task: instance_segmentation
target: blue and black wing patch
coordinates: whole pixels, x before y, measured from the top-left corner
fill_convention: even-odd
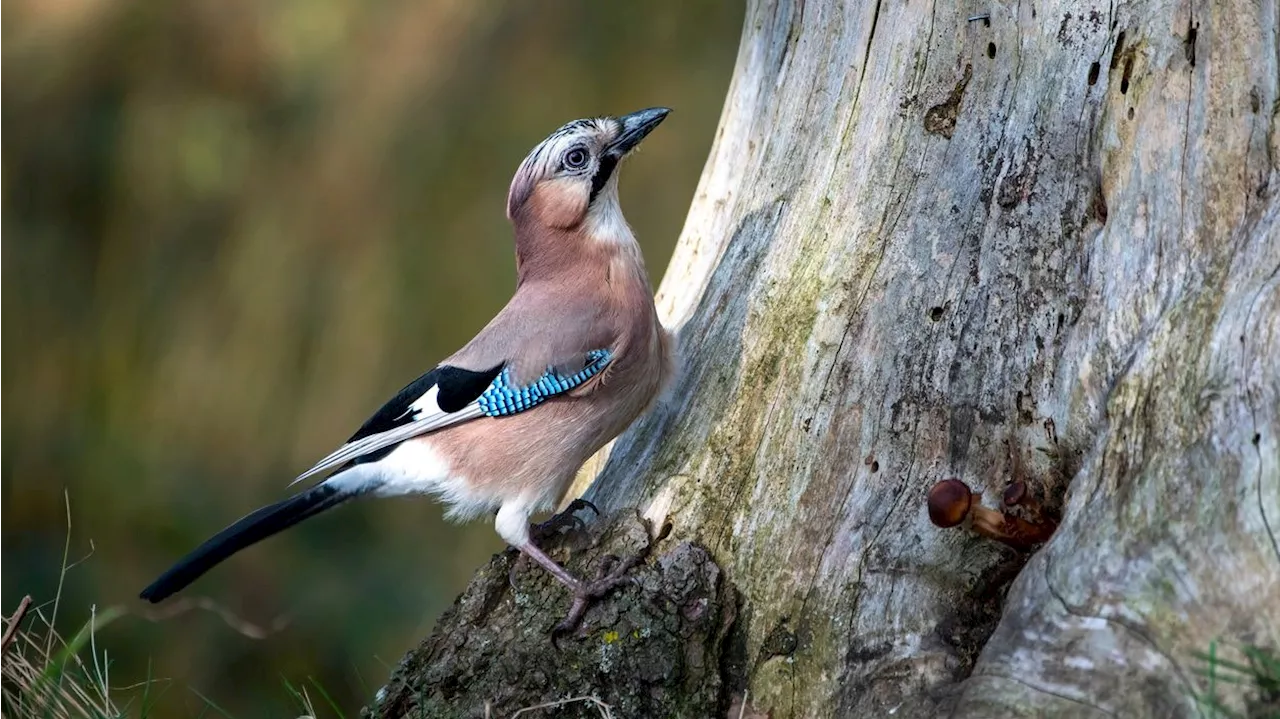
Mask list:
[[[311,476],[357,464],[378,461],[402,442],[417,436],[485,416],[497,418],[516,414],[536,406],[550,398],[578,387],[602,372],[613,358],[609,350],[594,350],[579,356],[573,364],[550,367],[533,382],[521,385],[512,384],[510,368],[505,363],[489,370],[475,371],[447,365],[434,368],[405,387],[368,419],[346,443],[295,479],[295,483]]]
[[[360,427],[347,443],[412,423],[416,418],[413,405],[434,387],[438,386],[436,402],[440,410],[449,413],[460,411],[481,396],[503,370],[503,364],[486,371],[473,371],[453,366],[443,365],[430,370],[403,388]]]
[[[613,357],[609,350],[593,350],[586,353],[585,363],[579,371],[567,375],[556,368],[548,368],[538,379],[526,385],[518,386],[511,384],[509,368],[503,368],[475,401],[486,416],[498,417],[516,414],[531,408],[551,397],[578,387],[601,372]]]
[[[442,411],[451,413],[460,411],[478,399],[504,371],[504,365],[499,365],[491,369],[483,371],[473,371],[451,366],[444,366],[439,369],[437,404]]]
[[[555,395],[576,388],[601,372],[613,357],[607,349],[587,352],[579,370],[571,372],[561,368],[548,368],[538,379],[526,385],[517,386],[512,383],[510,369],[501,364],[489,370],[475,371],[448,365],[437,366],[403,388],[367,420],[349,439],[349,443],[410,424],[420,418],[420,407],[415,406],[433,387],[437,388],[435,402],[441,412],[453,414],[476,402],[485,416],[495,417],[511,415],[528,409]]]

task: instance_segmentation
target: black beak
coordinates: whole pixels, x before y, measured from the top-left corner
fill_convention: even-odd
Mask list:
[[[633,149],[655,128],[661,123],[670,112],[669,108],[656,107],[638,111],[618,118],[622,125],[620,134],[609,147],[609,152],[619,158],[624,156]]]

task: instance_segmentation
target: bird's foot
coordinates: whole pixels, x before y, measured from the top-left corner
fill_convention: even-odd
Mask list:
[[[573,599],[569,612],[564,619],[553,628],[552,635],[556,637],[571,633],[579,626],[587,610],[595,600],[601,599],[616,588],[635,581],[626,574],[642,561],[646,553],[636,553],[624,562],[614,555],[607,555],[603,558],[595,579],[591,581],[580,581],[571,588]]]
[[[585,529],[585,523],[576,513],[584,509],[589,509],[598,517],[600,513],[597,507],[586,499],[576,498],[569,503],[564,510],[541,523],[532,525],[530,529],[530,538],[539,545],[544,544],[549,540],[563,534],[565,530],[574,531],[581,531]],[[517,587],[515,577],[526,555],[522,553],[516,557],[508,572],[508,583],[513,588]]]
[[[665,524],[657,536],[653,535],[649,521],[642,520],[651,530],[645,533],[648,538],[645,546],[625,559],[610,554],[603,557],[595,578],[590,581],[578,581],[569,587],[574,600],[566,617],[551,631],[553,639],[571,633],[578,628],[586,612],[595,600],[599,600],[618,587],[629,584],[634,584],[636,580],[627,574],[646,559],[654,546],[667,536],[671,530],[671,524]]]
[[[589,509],[598,517],[600,513],[593,503],[581,498],[576,498],[569,503],[564,511],[551,517],[542,523],[534,525],[531,529],[531,537],[535,540],[540,542],[560,534],[566,529],[577,531],[585,528],[585,522],[575,514],[584,509]]]

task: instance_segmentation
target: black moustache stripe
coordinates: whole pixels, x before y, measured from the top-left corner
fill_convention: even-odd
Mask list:
[[[601,156],[598,167],[592,178],[592,187],[589,198],[589,204],[594,201],[600,191],[608,181],[616,168],[619,158],[611,153],[607,152]]]

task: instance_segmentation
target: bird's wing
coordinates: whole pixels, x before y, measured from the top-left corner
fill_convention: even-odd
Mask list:
[[[405,387],[381,408],[342,446],[295,479],[294,483],[381,451],[414,437],[484,416],[501,417],[523,412],[555,396],[580,386],[604,370],[613,357],[610,350],[601,348],[572,354],[546,366],[542,374],[531,381],[517,381],[512,371],[513,361],[504,361],[487,370],[475,371],[449,365],[438,366]]]

